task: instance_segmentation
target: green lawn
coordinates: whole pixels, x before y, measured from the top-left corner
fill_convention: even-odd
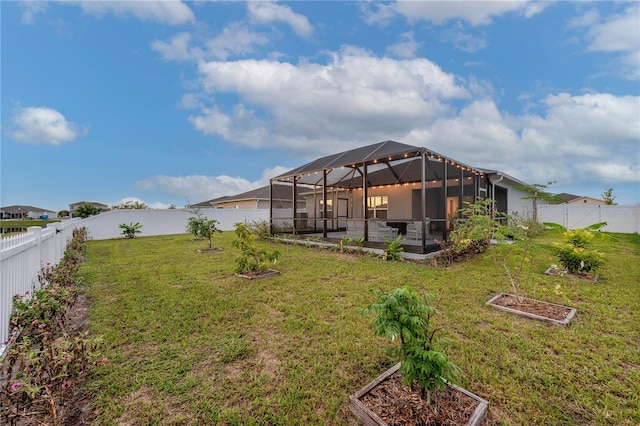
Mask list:
[[[370,288],[389,290],[401,286],[443,294],[436,322],[449,342],[445,351],[464,373],[458,384],[491,402],[488,424],[597,424],[628,425],[640,423],[640,236],[615,234],[593,240],[595,248],[605,253],[607,259],[597,283],[583,283],[544,276],[545,269],[555,261],[550,246],[561,237],[552,231],[536,238],[533,261],[522,289],[527,296],[576,307],[578,312],[570,328],[559,328],[520,318],[484,305],[492,294],[510,290],[487,254],[446,268],[347,255],[332,251],[277,244],[281,257],[276,266],[282,275],[249,282],[234,276],[233,232],[214,236],[213,244],[225,250],[213,253],[197,253],[196,249],[207,245],[205,241],[194,242],[186,235],[89,242],[87,263],[80,269],[89,285],[92,299],[91,332],[105,337],[105,354],[110,360],[90,383],[99,415],[97,424],[343,425],[356,424],[348,410],[348,397],[395,363],[386,354],[387,340],[373,336],[367,317],[354,313],[354,308],[374,302]],[[561,285],[562,296],[554,293],[557,284]]]

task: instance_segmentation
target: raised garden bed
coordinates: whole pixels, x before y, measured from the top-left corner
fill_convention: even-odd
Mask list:
[[[265,278],[271,276],[275,275],[280,274],[280,271],[270,269],[266,271],[248,271],[240,274],[236,274],[236,276],[242,278],[250,280]]]
[[[486,304],[500,310],[536,320],[546,322],[547,324],[559,326],[567,326],[571,321],[576,313],[576,309],[565,306],[527,298],[521,298],[523,302],[519,302],[517,297],[511,294],[499,293],[486,302]]]
[[[571,273],[563,269],[551,267],[545,271],[546,275],[557,277],[564,277],[576,280],[590,282],[597,282],[598,276],[597,274],[589,273]]]
[[[201,253],[205,253],[212,252],[222,251],[222,248],[214,247],[212,248],[201,248],[197,249],[197,252]]]
[[[365,426],[415,426],[429,424],[456,426],[463,425],[480,425],[487,415],[489,402],[453,384],[448,384],[446,388],[434,394],[430,405],[427,404],[418,388],[411,390],[402,383],[402,376],[398,372],[401,363],[398,363],[349,398],[349,408],[353,415],[361,421]]]

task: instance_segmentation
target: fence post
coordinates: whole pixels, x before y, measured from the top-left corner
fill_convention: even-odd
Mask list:
[[[35,247],[32,251],[32,256],[30,260],[31,266],[27,271],[37,271],[39,272],[42,266],[42,228],[37,226],[27,227],[27,232],[31,232],[35,238]],[[39,283],[35,282],[38,280],[32,279],[32,287],[37,289]],[[37,277],[37,273],[32,275],[33,278]]]

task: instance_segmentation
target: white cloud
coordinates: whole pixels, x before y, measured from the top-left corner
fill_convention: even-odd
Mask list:
[[[47,8],[47,4],[45,1],[37,0],[26,0],[18,3],[18,6],[24,10],[22,15],[21,22],[25,24],[33,24],[36,15],[44,12]]]
[[[87,129],[67,121],[61,113],[54,109],[43,107],[20,107],[12,117],[9,135],[18,141],[28,143],[47,144],[56,146],[66,142],[70,142],[79,137],[83,136],[87,133]]]
[[[510,116],[501,112],[491,99],[475,100],[462,109],[456,116],[443,118],[430,125],[414,129],[412,137],[404,142],[428,147],[474,166],[501,170],[527,182],[545,182],[556,180],[564,184],[580,182],[603,182],[616,183],[633,182],[640,184],[640,121],[640,98],[628,96],[619,97],[609,94],[594,94],[575,96],[565,93],[548,96],[541,105],[543,114],[537,115]]]
[[[594,52],[601,52],[617,54],[617,59],[611,62],[611,68],[613,72],[631,80],[640,80],[640,6],[634,5],[629,7],[622,13],[603,18],[596,10],[589,10],[582,15],[569,21],[569,27],[574,28],[586,27],[588,30],[585,36],[588,42],[587,50]]]
[[[202,51],[198,48],[191,48],[189,45],[191,41],[191,35],[188,33],[180,33],[171,38],[169,42],[157,40],[152,42],[151,47],[154,50],[160,53],[163,59],[169,61],[185,61],[197,59],[202,57]]]
[[[612,52],[637,52],[640,48],[640,38],[639,34],[640,28],[640,6],[630,7],[622,14],[609,17],[606,22],[594,25],[590,30],[590,36],[592,39],[589,48],[590,50]]]
[[[206,41],[205,44],[210,57],[225,60],[231,55],[241,55],[253,52],[254,45],[265,45],[270,41],[265,35],[252,31],[243,24],[239,23],[234,23],[224,28],[221,34]]]
[[[485,48],[488,44],[485,36],[476,34],[472,35],[464,32],[463,26],[459,23],[451,28],[445,29],[441,32],[441,40],[447,42],[452,43],[456,49],[466,52],[473,53]]]
[[[465,21],[474,26],[490,24],[494,17],[498,17],[510,12],[518,11],[522,11],[526,17],[532,16],[542,9],[534,9],[530,8],[526,0],[520,1],[402,1],[394,3],[392,7],[410,22],[424,20],[438,25],[450,20],[460,19]]]
[[[139,0],[137,1],[70,1],[66,2],[79,6],[85,13],[99,17],[109,14],[113,14],[117,16],[132,16],[144,21],[152,21],[170,25],[180,25],[195,22],[195,16],[189,7],[181,1],[165,1]]]
[[[395,44],[392,45],[387,48],[387,52],[395,56],[402,58],[412,58],[416,56],[416,53],[421,44],[415,41],[413,31],[409,31],[399,35],[399,41]]]
[[[250,1],[248,4],[249,17],[252,22],[264,24],[268,24],[274,22],[283,22],[289,25],[298,36],[307,38],[313,34],[313,27],[305,16],[292,11],[290,7],[267,1]]]
[[[170,176],[158,175],[136,182],[135,187],[142,190],[160,190],[172,195],[184,198],[191,204],[193,204],[216,198],[245,192],[267,184],[261,181],[251,182],[246,179],[239,177],[233,177],[224,175],[216,176],[210,176],[198,175],[174,177]]]
[[[190,118],[195,127],[206,133],[219,135],[230,141],[253,147],[281,145],[307,152],[315,152],[324,148],[312,142],[320,139],[346,142],[344,134],[354,139],[376,140],[380,137],[403,136],[411,128],[422,125],[446,113],[451,108],[444,101],[468,97],[468,92],[457,83],[453,75],[445,73],[435,64],[425,59],[396,60],[375,57],[360,49],[345,47],[340,52],[332,53],[327,64],[305,62],[297,65],[267,60],[248,60],[228,62],[201,62],[199,69],[204,90],[209,93],[234,93],[243,100],[231,111],[222,111],[216,106],[202,109],[201,113]]]

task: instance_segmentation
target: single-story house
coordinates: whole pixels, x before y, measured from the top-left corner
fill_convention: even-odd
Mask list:
[[[103,212],[110,210],[109,206],[106,205],[98,202],[94,202],[80,201],[82,202],[78,202],[70,204],[69,207],[70,217],[75,217],[75,213],[76,209],[88,204],[99,209]]]
[[[565,193],[561,193],[556,196],[563,201],[551,203],[554,204],[574,204],[585,205],[583,204],[590,205],[606,205],[606,202],[604,200],[586,196],[581,196]]]
[[[239,194],[231,196],[225,196],[195,204],[189,206],[192,207],[226,209],[270,209],[270,190],[273,191],[273,199],[277,200],[273,208],[282,209],[292,209],[293,203],[291,187],[287,185],[280,185],[275,184],[265,186]],[[298,198],[297,203],[299,212],[306,207],[306,201],[302,198]]]
[[[291,198],[304,197],[306,204],[306,215],[278,210],[278,193],[272,191],[270,219],[273,233],[315,234],[324,238],[340,238],[345,237],[361,238],[366,242],[380,242],[400,234],[406,237],[405,251],[409,244],[416,246],[418,252],[426,253],[438,250],[437,240],[445,240],[455,220],[461,218],[459,210],[468,202],[473,202],[478,198],[493,198],[496,211],[531,218],[533,211],[533,200],[522,200],[528,194],[519,190],[525,183],[502,172],[473,167],[425,148],[408,145],[393,141],[386,141],[323,157],[271,179],[271,186],[288,185]]]
[[[53,219],[57,218],[57,212],[37,207],[21,205],[11,205],[13,206],[1,207],[0,210],[0,215],[2,219],[40,219],[44,218]]]

